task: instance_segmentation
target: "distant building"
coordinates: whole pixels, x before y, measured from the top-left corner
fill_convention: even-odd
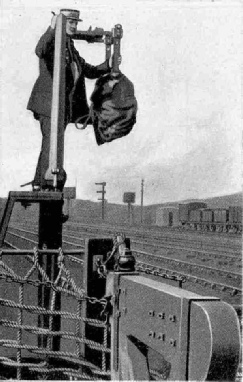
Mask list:
[[[166,227],[173,226],[178,226],[179,224],[179,208],[174,206],[168,206],[164,207],[158,207],[156,211],[156,225],[159,226],[168,226]]]

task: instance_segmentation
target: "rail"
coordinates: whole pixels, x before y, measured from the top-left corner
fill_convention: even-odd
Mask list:
[[[215,236],[208,235],[207,240],[213,239],[213,241],[209,243],[199,236],[195,239],[192,239],[191,232],[185,237],[186,233],[183,230],[183,239],[181,233],[168,230],[149,229],[149,230],[143,227],[138,228],[116,225],[115,230],[118,232],[124,232],[124,234],[129,234],[129,237],[135,242],[138,238],[140,242],[143,240],[148,240],[153,241],[157,245],[162,242],[167,243],[179,244],[186,240],[188,249],[211,250],[215,242]],[[103,223],[100,225],[71,222],[67,222],[64,228],[66,232],[91,232],[96,235],[114,235],[114,228],[107,224]],[[241,253],[241,243],[240,238],[233,237],[229,239],[228,237],[220,236],[216,247],[214,250],[222,253],[231,251]],[[238,245],[234,245],[237,239]]]
[[[217,259],[238,260],[240,263],[242,260],[240,250],[236,251],[232,251],[232,254],[228,253],[230,252],[229,248],[224,248],[224,250],[227,254],[223,253],[219,247],[217,251],[213,249],[209,250],[194,248],[186,246],[179,245],[175,245],[172,239],[172,243],[167,241],[163,242],[163,239],[156,243],[152,242],[153,238],[145,241],[139,241],[133,240],[133,246],[148,246],[157,250],[171,250],[183,252],[192,253],[201,256],[206,256],[211,257]],[[32,229],[31,231],[25,228],[21,228],[17,226],[11,226],[7,233],[15,234],[11,230],[11,228],[17,230],[21,232],[28,233],[32,235],[36,235],[36,232]],[[83,244],[84,240],[79,236],[71,234],[71,232],[76,232],[68,230],[63,236],[69,239],[73,239],[77,240]],[[64,243],[73,245],[74,247],[75,243],[74,242],[70,242],[64,241]],[[86,233],[86,237],[90,234]]]
[[[173,274],[185,281],[184,282],[185,288],[190,284],[194,284],[196,288],[200,287],[204,287],[205,291],[208,290],[221,297],[226,301],[235,304],[239,304],[239,299],[242,294],[241,281],[241,274],[227,270],[203,265],[189,261],[183,261],[182,259],[170,258],[161,254],[158,255],[148,252],[137,250],[133,242],[132,244],[133,253],[136,254],[137,260],[137,269],[149,275],[163,277],[163,275],[167,275],[171,276]],[[84,239],[76,235],[65,234],[63,243],[67,248],[72,247],[76,247],[83,251],[84,247]],[[19,231],[33,235],[35,232],[22,229]],[[28,240],[28,237],[19,235],[25,240]],[[34,240],[34,244],[38,242]],[[33,242],[29,245],[33,246]],[[149,262],[145,261],[149,258]]]

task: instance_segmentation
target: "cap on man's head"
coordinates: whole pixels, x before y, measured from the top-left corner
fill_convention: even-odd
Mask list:
[[[78,10],[68,9],[62,9],[61,8],[60,13],[63,14],[66,18],[71,19],[78,21],[84,21],[81,19],[79,19],[80,12]]]

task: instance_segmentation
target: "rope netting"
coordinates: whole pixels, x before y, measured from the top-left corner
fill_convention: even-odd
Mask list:
[[[110,329],[107,315],[98,315],[97,319],[87,317],[86,312],[87,304],[99,305],[98,311],[105,312],[107,302],[106,298],[98,299],[87,295],[82,284],[83,261],[76,256],[64,255],[61,248],[55,256],[55,264],[51,263],[52,272],[46,268],[46,263],[35,248],[31,254],[21,255],[8,255],[0,250],[0,379],[23,379],[94,380],[101,380],[110,379],[110,368],[109,361],[110,357],[109,338]],[[93,331],[97,331],[97,341],[86,337],[87,329]],[[86,354],[87,349],[93,352],[101,361],[87,359]]]

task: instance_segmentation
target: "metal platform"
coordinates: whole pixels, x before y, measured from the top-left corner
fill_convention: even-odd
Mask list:
[[[16,202],[20,202],[24,205],[28,206],[28,205],[33,203],[52,202],[63,202],[64,196],[62,192],[48,191],[34,191],[30,192],[26,191],[10,191],[8,197],[1,219],[0,226],[0,247],[4,246],[3,245],[11,215],[13,210],[14,205]]]

